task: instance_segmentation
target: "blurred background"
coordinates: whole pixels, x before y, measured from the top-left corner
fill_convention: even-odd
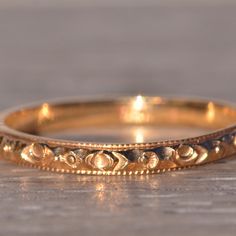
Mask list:
[[[0,0],[0,104],[1,108],[44,99],[69,96],[94,95],[132,95],[141,94],[164,95],[186,95],[210,97],[227,100],[236,101],[235,89],[236,85],[236,1],[232,0],[201,0],[69,0],[65,1],[61,0]]]
[[[236,0],[230,0],[9,0],[0,0],[0,109],[34,101],[67,96],[157,95],[200,96],[228,100],[236,103]],[[236,231],[236,164],[235,157],[199,168],[167,173],[162,175],[106,177],[63,175],[22,167],[0,160],[0,235],[44,235],[110,235],[139,236],[148,235],[234,236]]]

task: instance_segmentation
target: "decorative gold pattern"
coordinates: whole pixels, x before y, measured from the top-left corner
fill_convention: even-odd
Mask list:
[[[205,148],[201,146],[198,145],[194,146],[195,151],[197,154],[197,159],[195,163],[196,164],[201,164],[205,162],[203,161],[206,161],[208,156],[208,152],[206,148]]]
[[[118,171],[122,170],[127,166],[129,162],[127,158],[123,155],[117,152],[112,152],[112,153],[114,156],[115,157],[118,159],[118,163],[117,164],[114,168],[113,171]]]
[[[168,160],[172,160],[176,154],[176,150],[174,148],[168,147],[164,147],[162,151],[163,159]]]
[[[213,151],[215,154],[216,158],[219,158],[225,154],[227,148],[228,147],[223,144],[225,143],[223,143],[219,140],[215,140],[212,142],[214,149],[213,147]]]
[[[114,160],[107,154],[102,151],[98,151],[100,152],[93,153],[87,156],[85,160],[86,163],[92,167],[96,169],[102,170],[106,170],[110,168],[114,165]]]
[[[6,158],[10,156],[6,153],[20,155],[18,158],[18,162],[24,164],[28,163],[36,167],[42,168],[47,170],[67,172],[68,173],[106,175],[125,175],[157,173],[165,171],[167,166],[168,166],[167,170],[175,170],[176,168],[180,168],[198,165],[236,153],[235,136],[230,139],[230,143],[221,140],[222,138],[211,140],[209,149],[203,145],[195,144],[190,145],[186,144],[181,144],[178,146],[170,146],[164,147],[160,150],[153,151],[149,150],[133,150],[138,159],[131,161],[128,156],[122,153],[114,151],[96,151],[81,149],[72,150],[72,149],[58,147],[56,148],[51,148],[46,145],[38,143],[34,143],[27,145],[18,140],[7,138],[3,138],[1,141],[1,149]],[[58,163],[64,163],[71,169],[63,169],[56,167]],[[143,165],[143,170],[135,170],[135,165]]]
[[[222,152],[221,150],[226,149],[232,150],[232,147],[235,147],[233,140],[231,144],[223,143],[217,139],[212,142],[212,149],[209,151],[201,145],[181,145],[175,148],[173,147],[164,147],[159,155],[153,151],[137,151],[138,158],[133,162],[129,161],[126,156],[118,152],[103,152],[105,151],[90,152],[87,150],[78,150],[54,149],[55,151],[46,145],[35,143],[25,146],[17,141],[6,139],[2,144],[2,151],[5,153],[14,152],[14,147],[17,151],[21,146],[23,148],[20,154],[22,161],[30,163],[38,167],[43,166],[49,166],[58,163],[64,163],[71,169],[70,173],[85,174],[107,174],[111,175],[116,174],[139,174],[158,173],[166,168],[160,169],[160,164],[164,161],[168,161],[173,167],[169,169],[175,169],[178,167],[185,167],[202,164],[209,161],[209,158],[214,159],[219,159],[219,154],[224,155],[226,151]],[[142,164],[145,168],[141,171],[132,171],[129,166],[137,165]],[[85,164],[89,167],[82,170],[79,168]],[[48,168],[48,170],[54,170],[54,168]],[[159,158],[162,153],[162,159]],[[60,169],[55,169],[56,171],[60,171]]]
[[[203,163],[206,159],[208,155],[208,151],[203,147],[198,145],[191,146],[187,145],[181,145],[177,148],[176,153],[176,155],[174,155],[173,160],[175,162],[181,166],[186,166],[194,164],[199,164]]]
[[[144,164],[146,167],[146,168],[151,170],[156,168],[158,166],[159,162],[160,161],[158,156],[155,152],[149,151],[145,152],[144,151],[138,160],[139,162]]]
[[[2,147],[5,153],[10,153],[14,151],[14,146],[15,146],[13,141],[9,140],[4,140],[2,145],[4,146]]]
[[[68,151],[70,152],[65,153],[62,158],[62,161],[63,159],[65,163],[70,167],[74,168],[78,168],[78,167],[82,162],[82,160],[79,155],[78,155],[74,152],[72,151]]]
[[[22,150],[21,155],[22,159],[28,162],[35,164],[35,163],[48,164],[52,162],[54,158],[54,154],[51,149],[50,149],[44,145],[43,145],[36,143],[32,143],[32,144],[27,146]]]
[[[132,175],[161,173],[167,171],[180,169],[203,164],[236,154],[236,126],[231,127],[217,132],[190,139],[179,140],[148,143],[122,144],[105,144],[83,143],[74,143],[69,141],[45,140],[40,137],[27,135],[19,131],[16,135],[13,131],[5,130],[0,128],[0,148],[1,154],[4,158],[21,164],[38,168],[57,172],[68,173],[96,175]],[[150,117],[150,110],[146,101],[139,98],[135,107],[138,113],[142,110],[145,122],[148,122]],[[213,123],[214,119],[216,106],[208,105],[211,109],[211,113],[207,113],[207,119]],[[42,119],[44,122],[44,116],[48,120],[52,111],[49,105],[44,107]],[[158,100],[159,105],[162,100]],[[45,124],[43,121],[39,124]],[[148,116],[145,115],[148,111]]]

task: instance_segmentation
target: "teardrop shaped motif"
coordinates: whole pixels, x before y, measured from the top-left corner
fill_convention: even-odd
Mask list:
[[[34,164],[36,163],[47,164],[51,163],[54,159],[54,154],[51,149],[50,150],[47,146],[36,143],[34,143],[32,144],[27,146],[22,150],[21,155],[22,159],[24,159],[24,160]]]
[[[106,170],[110,168],[114,165],[114,161],[112,157],[102,151],[98,151],[100,152],[93,153],[88,155],[85,159],[86,164],[90,165],[91,166],[96,169],[102,170]]]

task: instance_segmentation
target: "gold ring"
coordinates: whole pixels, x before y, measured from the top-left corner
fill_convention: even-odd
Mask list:
[[[56,172],[95,175],[129,175],[150,174],[196,166],[231,156],[236,153],[236,110],[233,106],[211,101],[187,99],[179,99],[155,97],[146,97],[138,96],[136,97],[106,100],[97,100],[48,102],[2,112],[0,118],[0,147],[1,157],[16,163]],[[99,127],[110,127],[114,125],[124,127],[174,127],[187,127],[203,129],[208,129],[203,134],[192,137],[146,142],[122,143],[104,143],[67,140],[49,137],[45,134],[61,132],[66,132],[70,130],[91,129]]]

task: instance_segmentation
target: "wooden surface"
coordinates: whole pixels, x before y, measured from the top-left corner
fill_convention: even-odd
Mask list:
[[[2,109],[7,107],[37,100],[65,96],[132,94],[160,94],[204,96],[236,102],[236,33],[235,29],[236,15],[236,6],[232,4],[188,4],[160,5],[144,4],[137,7],[133,1],[120,4],[96,6],[56,4],[50,6],[31,4],[14,7],[8,6],[6,0],[0,8],[0,105]],[[57,174],[24,168],[0,161],[0,235],[125,235],[129,236],[158,235],[236,235],[236,159],[231,159],[199,168],[153,176],[127,177],[89,177]]]

